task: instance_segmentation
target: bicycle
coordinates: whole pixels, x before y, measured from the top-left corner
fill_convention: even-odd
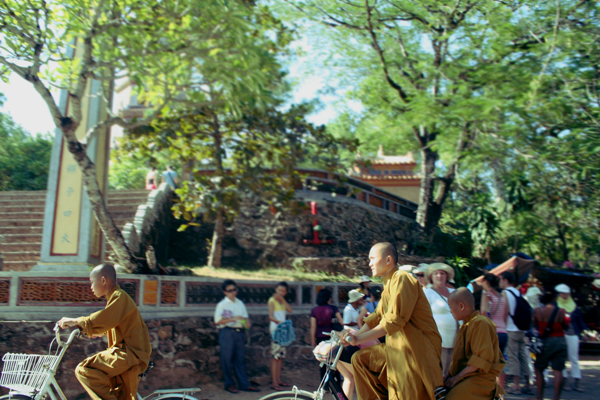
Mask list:
[[[348,400],[337,380],[332,376],[332,372],[337,370],[337,364],[344,348],[341,343],[341,341],[337,335],[324,332],[322,333],[331,337],[330,341],[332,346],[332,351],[329,352],[326,361],[320,363],[320,366],[326,365],[326,371],[316,391],[312,392],[300,390],[295,386],[289,391],[283,391],[270,394],[259,399],[260,400],[323,400],[327,386],[331,390],[331,394],[335,399],[342,400]],[[333,349],[338,346],[337,353],[333,357]]]
[[[66,351],[75,337],[79,337],[80,329],[72,331],[67,341],[62,342],[58,324],[55,324],[54,331],[56,336],[51,342],[48,355],[24,354],[6,353],[2,359],[4,363],[0,378],[0,386],[10,389],[9,395],[0,396],[0,400],[44,400],[48,397],[52,400],[67,400],[55,377],[59,365]],[[137,392],[137,400],[198,400],[190,395],[201,390],[200,388],[187,388],[183,389],[172,389],[156,390],[144,398]],[[144,377],[152,367],[152,362],[149,368],[139,376]],[[57,346],[53,354],[52,348],[56,340]]]

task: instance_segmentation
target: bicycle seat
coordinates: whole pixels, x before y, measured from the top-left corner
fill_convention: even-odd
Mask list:
[[[146,370],[142,373],[138,375],[138,376],[142,378],[145,377],[154,366],[154,362],[152,361],[150,361]]]

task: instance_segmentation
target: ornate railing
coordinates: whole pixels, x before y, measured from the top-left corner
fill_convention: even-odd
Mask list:
[[[58,272],[24,272],[10,271],[0,273],[0,311],[4,320],[47,320],[58,319],[63,316],[77,316],[93,312],[104,306],[105,300],[96,298],[91,290],[88,275],[83,273],[71,273],[67,276]],[[133,298],[145,317],[165,317],[211,315],[217,303],[223,299],[224,295],[221,289],[222,280],[213,278],[119,274],[119,285]],[[316,295],[323,287],[332,290],[334,304],[343,306],[347,302],[349,290],[358,287],[354,284],[323,282],[288,282],[290,289],[286,298],[296,312],[307,313],[315,306]],[[238,296],[246,305],[250,313],[263,314],[268,313],[267,302],[274,292],[277,281],[236,281],[239,288]]]

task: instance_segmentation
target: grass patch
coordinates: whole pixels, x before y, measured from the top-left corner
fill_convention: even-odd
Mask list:
[[[191,270],[195,276],[202,276],[222,279],[245,280],[274,281],[305,281],[328,282],[357,282],[359,276],[347,276],[343,274],[335,274],[327,272],[315,271],[311,271],[300,267],[296,267],[290,269],[267,267],[258,270],[252,269],[234,268],[236,269],[221,268],[217,269],[205,266],[183,266]],[[374,281],[380,283],[380,278],[373,278]]]

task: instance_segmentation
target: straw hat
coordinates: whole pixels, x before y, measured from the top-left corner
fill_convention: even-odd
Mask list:
[[[432,284],[432,280],[431,278],[434,272],[440,270],[442,270],[447,273],[448,277],[448,282],[453,283],[454,283],[455,273],[454,269],[448,265],[444,263],[432,263],[434,264],[429,264],[426,271],[426,278],[428,282]]]
[[[403,266],[399,267],[399,270],[404,271],[410,273],[415,267],[412,265],[401,265]]]
[[[361,300],[364,296],[362,293],[355,289],[352,290],[348,292],[348,302],[351,303]]]
[[[419,266],[413,269],[412,272],[415,275],[419,273],[421,273],[425,274],[426,271],[429,265],[430,264],[419,264]]]

